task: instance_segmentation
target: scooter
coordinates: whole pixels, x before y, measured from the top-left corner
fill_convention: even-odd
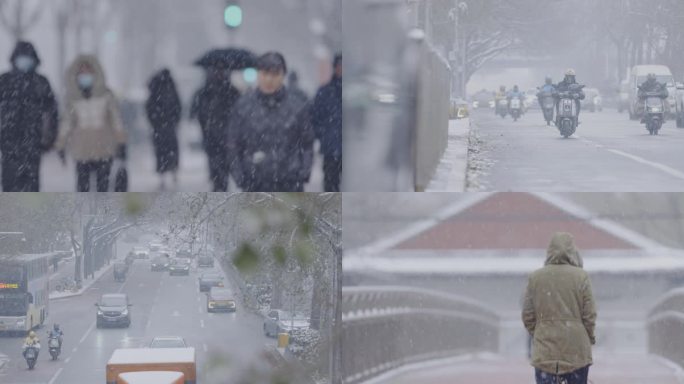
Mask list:
[[[48,344],[49,352],[52,358],[52,360],[57,360],[57,359],[61,352],[61,344],[58,337],[54,336],[50,336],[48,340]]]
[[[658,135],[659,131],[663,125],[665,113],[664,112],[663,100],[659,97],[652,95],[647,94],[645,101],[644,120],[643,120],[650,135]]]
[[[515,97],[510,100],[509,105],[510,113],[513,118],[514,122],[518,120],[520,117],[522,112],[521,111],[521,103],[522,105],[520,98],[516,97]]]
[[[557,105],[558,127],[561,135],[565,138],[567,138],[574,134],[578,125],[578,118],[579,112],[575,96],[585,85],[573,85],[569,92],[560,92],[558,95],[559,100]]]
[[[542,97],[542,102],[541,102],[543,113],[544,118],[546,121],[548,127],[554,119],[554,107],[555,103],[552,94],[544,94]]]
[[[505,99],[501,99],[497,102],[496,106],[497,112],[502,118],[505,118],[507,114],[508,106],[508,101]]]
[[[28,346],[24,352],[24,356],[26,360],[29,370],[33,370],[37,360],[38,352],[39,351],[37,347],[33,346]]]

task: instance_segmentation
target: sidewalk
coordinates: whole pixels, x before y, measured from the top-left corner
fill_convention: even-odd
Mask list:
[[[455,120],[449,120],[448,137],[448,143],[444,154],[431,181],[425,191],[428,192],[463,192],[465,188],[468,160],[468,153],[470,129],[470,118]]]
[[[98,281],[100,277],[110,270],[113,264],[113,261],[108,265],[103,266],[100,270],[96,271],[93,278],[84,280],[82,282],[82,286],[78,291],[68,292],[57,292],[52,290],[60,279],[65,277],[72,276],[73,278],[74,266],[74,260],[64,263],[59,267],[58,272],[51,275],[50,278],[50,285],[51,291],[49,295],[49,299],[59,299],[76,296],[80,295],[97,281]]]

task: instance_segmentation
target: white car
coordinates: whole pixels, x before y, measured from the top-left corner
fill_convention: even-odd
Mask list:
[[[186,348],[187,346],[185,341],[182,337],[176,336],[159,336],[154,338],[151,342],[149,346],[151,348]]]
[[[306,329],[310,327],[309,319],[301,313],[297,313],[291,314],[290,312],[281,310],[270,310],[268,313],[263,326],[264,334],[270,337],[274,337],[281,333],[289,333],[296,329]]]

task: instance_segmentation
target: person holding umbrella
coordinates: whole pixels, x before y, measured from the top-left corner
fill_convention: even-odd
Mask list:
[[[190,116],[198,119],[203,134],[203,146],[208,158],[210,178],[213,184],[213,192],[227,192],[230,172],[226,141],[229,122],[234,109],[234,105],[240,96],[238,89],[231,84],[231,71],[248,67],[253,64],[253,55],[246,51],[237,49],[212,50],[194,63],[204,68],[206,72],[206,80],[204,86],[197,91],[194,96]]]
[[[278,52],[268,52],[257,59],[258,79],[258,87],[242,96],[235,105],[228,131],[228,151],[233,154],[233,174],[238,184],[244,191],[255,192],[287,191],[292,192],[303,191],[303,184],[309,180],[312,166],[314,133],[310,122],[308,105],[302,99],[295,96],[283,85],[287,69],[285,58]]]
[[[181,118],[181,102],[173,79],[168,69],[162,69],[153,76],[148,84],[150,95],[145,105],[148,119],[153,129],[153,142],[155,150],[156,164],[156,169],[160,176],[161,182],[160,189],[165,189],[164,174],[170,172],[173,177],[173,183],[177,186],[177,173],[179,162],[179,148],[177,134],[177,128]]]

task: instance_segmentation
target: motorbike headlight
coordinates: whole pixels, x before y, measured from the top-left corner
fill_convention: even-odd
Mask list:
[[[124,309],[121,313],[121,315],[128,315],[128,309]]]

